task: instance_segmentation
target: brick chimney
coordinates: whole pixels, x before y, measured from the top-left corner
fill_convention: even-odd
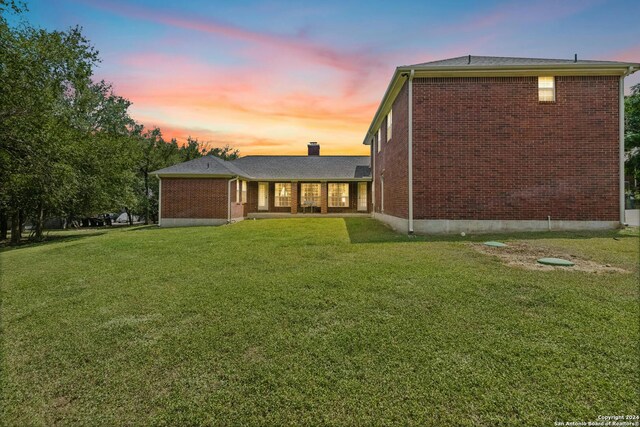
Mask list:
[[[309,142],[308,145],[308,156],[319,156],[320,154],[320,145],[316,142]]]

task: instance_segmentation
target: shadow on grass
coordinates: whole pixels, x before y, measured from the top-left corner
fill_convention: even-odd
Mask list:
[[[468,234],[464,237],[458,234],[440,235],[418,235],[410,236],[395,231],[388,226],[372,218],[343,218],[352,244],[373,243],[423,242],[427,241],[434,242],[481,242],[493,240],[501,241],[518,240],[559,239],[576,239],[609,238],[618,240],[625,239],[639,239],[638,228],[628,228],[624,230],[580,231],[571,232],[567,231],[523,232],[511,232],[487,234]]]
[[[124,230],[128,232],[135,231],[145,231],[154,230],[158,230],[161,228],[156,224],[150,224],[146,225],[140,225],[128,226],[126,230]]]
[[[11,245],[10,240],[0,241],[0,251],[16,250],[46,245],[54,243],[67,242],[79,240],[89,237],[99,236],[107,233],[106,229],[105,231],[88,232],[84,233],[68,234],[61,235],[57,234],[46,234],[43,240],[39,241],[31,240],[28,238],[23,238],[19,244],[15,245]]]

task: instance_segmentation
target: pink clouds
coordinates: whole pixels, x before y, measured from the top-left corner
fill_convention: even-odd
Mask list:
[[[373,55],[362,51],[346,52],[312,42],[299,33],[294,36],[287,36],[247,30],[239,27],[193,16],[186,16],[140,7],[122,2],[86,0],[84,2],[92,6],[121,16],[158,23],[178,28],[196,31],[249,43],[260,48],[275,49],[283,56],[290,54],[296,57],[319,65],[323,65],[345,71],[353,71],[360,70],[366,67],[378,67],[383,66],[383,62]]]

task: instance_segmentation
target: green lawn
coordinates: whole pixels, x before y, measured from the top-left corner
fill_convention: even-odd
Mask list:
[[[140,425],[279,425],[283,424],[489,426],[551,426],[556,421],[593,421],[600,415],[636,414],[640,396],[638,231],[571,234],[528,234],[501,237],[565,249],[633,272],[601,274],[560,271],[533,271],[506,266],[494,257],[479,253],[467,243],[488,237],[414,238],[394,234],[372,219],[332,219],[251,220],[229,226],[165,229],[146,227],[51,234],[51,242],[1,250],[2,416],[4,425]]]

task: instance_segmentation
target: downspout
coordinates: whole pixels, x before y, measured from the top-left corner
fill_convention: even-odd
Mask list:
[[[409,226],[408,233],[413,234],[414,230],[413,207],[413,160],[412,156],[413,136],[413,90],[412,86],[415,70],[411,69],[408,81],[409,85],[408,86],[408,228]]]
[[[239,177],[237,176],[228,180],[228,216],[227,223],[230,224],[231,222],[231,184],[233,181],[237,181]]]
[[[375,218],[375,210],[376,206],[375,199],[376,195],[375,188],[375,183],[376,175],[375,171],[376,163],[375,158],[376,154],[376,150],[375,143],[376,145],[375,137],[372,137],[371,151],[372,167],[372,173],[371,171],[372,178],[371,197],[372,201],[371,206],[371,216]]]
[[[624,169],[624,134],[625,128],[624,113],[624,78],[633,72],[633,67],[630,66],[627,72],[620,77],[619,90],[619,211],[620,211],[619,215],[620,227],[624,229],[625,223],[625,192]]]

